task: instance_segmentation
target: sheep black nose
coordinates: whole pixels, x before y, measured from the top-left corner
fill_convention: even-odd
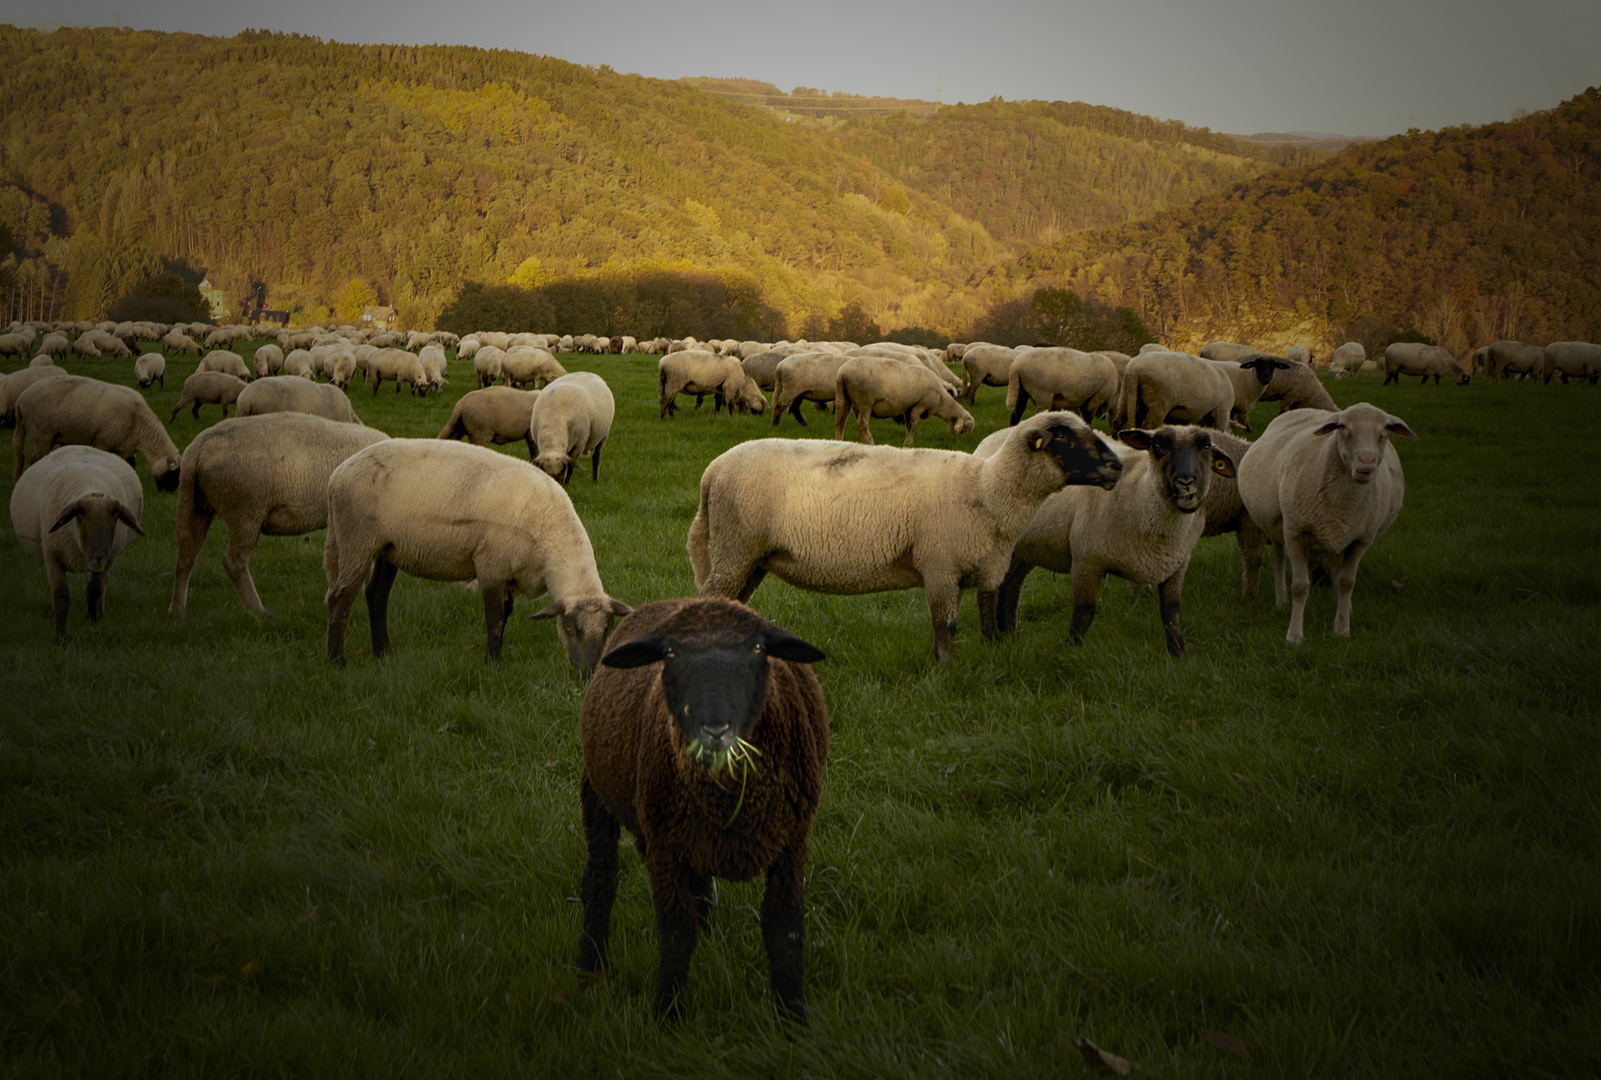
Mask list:
[[[728,733],[730,726],[727,722],[719,725],[706,724],[702,726],[703,733],[709,736],[719,738]]]

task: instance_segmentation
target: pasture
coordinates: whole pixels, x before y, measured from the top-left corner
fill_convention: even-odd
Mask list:
[[[807,1028],[790,1030],[769,1001],[758,919],[761,884],[726,885],[691,965],[686,1023],[664,1030],[649,1017],[657,946],[646,873],[625,851],[609,972],[591,985],[576,972],[582,839],[576,723],[583,687],[534,603],[520,601],[499,666],[485,666],[481,601],[456,586],[401,577],[390,604],[394,654],[374,662],[360,603],[351,621],[348,669],[324,662],[322,536],[262,539],[251,567],[268,615],[246,615],[220,564],[225,529],[219,520],[195,570],[186,619],[170,621],[174,496],[156,493],[144,461],[145,531],[114,567],[105,622],[89,630],[77,576],[67,643],[54,644],[44,574],[6,527],[0,537],[0,1059],[11,1075],[1057,1076],[1081,1071],[1076,1035],[1163,1075],[1285,1074],[1352,1075],[1594,1075],[1601,1066],[1601,732],[1597,726],[1601,526],[1601,397],[1587,385],[1388,386],[1373,372],[1327,386],[1341,405],[1367,399],[1403,417],[1421,438],[1395,441],[1408,477],[1406,509],[1360,567],[1350,638],[1332,638],[1333,590],[1313,590],[1304,646],[1290,646],[1270,593],[1242,603],[1233,537],[1202,540],[1185,581],[1186,663],[1167,657],[1153,598],[1109,580],[1087,641],[1068,646],[1069,581],[1037,570],[1024,588],[1019,632],[999,645],[981,640],[973,597],[965,598],[953,661],[934,667],[922,593],[814,596],[769,577],[752,603],[830,655],[817,668],[832,714],[832,747],[808,871]],[[570,488],[609,593],[633,604],[694,591],[684,542],[704,464],[735,442],[773,434],[770,417],[713,417],[681,400],[678,420],[658,421],[654,357],[561,357],[607,377],[619,404],[598,487],[581,464]],[[364,421],[397,436],[434,437],[473,377],[456,362],[445,394],[424,400],[353,385],[351,398]],[[1005,422],[1002,390],[983,389],[971,438],[925,421],[918,444],[966,449]],[[164,420],[196,360],[176,357],[149,400]],[[68,370],[133,384],[131,361],[67,361]],[[213,406],[171,427],[180,448],[218,415]],[[807,412],[807,436],[831,436],[831,415]],[[899,443],[899,429],[875,420],[878,441]]]

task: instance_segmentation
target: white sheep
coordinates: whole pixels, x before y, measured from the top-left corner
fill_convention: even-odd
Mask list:
[[[1108,424],[1114,432],[1128,426],[1149,429],[1171,423],[1196,424],[1227,431],[1234,398],[1233,384],[1220,363],[1176,352],[1152,352],[1132,358],[1126,369],[1119,408]]]
[[[1384,354],[1385,383],[1398,382],[1401,375],[1420,376],[1420,385],[1433,376],[1436,386],[1444,375],[1460,385],[1467,385],[1471,376],[1450,353],[1442,347],[1418,343],[1393,343],[1386,347]],[[1519,346],[1519,350],[1532,349],[1534,353],[1515,352],[1516,362],[1521,363],[1527,360],[1532,366],[1527,370],[1536,374],[1543,365],[1543,350],[1533,346]],[[1495,346],[1490,346],[1491,366],[1489,373],[1492,382],[1498,381],[1499,373],[1514,370],[1503,357],[1507,350],[1497,355]],[[1538,356],[1538,363],[1529,357]],[[1519,343],[1496,343],[1502,345]]]
[[[933,415],[945,420],[955,435],[968,435],[974,428],[974,418],[956,400],[944,383],[924,367],[911,365],[899,359],[858,355],[846,359],[835,375],[835,439],[841,439],[847,418],[855,411],[859,436],[864,444],[873,445],[869,422],[872,417],[896,419],[905,424],[907,431],[904,445],[912,446],[917,423],[925,416]]]
[[[1298,366],[1287,359],[1253,351],[1238,355],[1237,359],[1214,361],[1229,378],[1233,391],[1233,402],[1230,412],[1230,423],[1246,431],[1252,431],[1249,421],[1251,409],[1258,400],[1267,398],[1274,379]]]
[[[1365,348],[1360,342],[1345,342],[1334,351],[1329,368],[1331,374],[1336,380],[1356,375],[1363,367],[1367,360]]]
[[[275,344],[267,344],[259,347],[253,357],[255,372],[258,378],[263,378],[274,375],[283,370],[285,361],[285,356],[283,350]]]
[[[1291,362],[1286,366],[1273,371],[1271,380],[1261,392],[1259,401],[1268,402],[1279,402],[1279,415],[1297,408],[1311,408],[1337,412],[1338,407],[1312,367],[1303,362]]]
[[[164,389],[165,358],[161,353],[150,352],[142,354],[135,360],[135,375],[140,387],[147,388],[154,383],[159,382]]]
[[[1313,409],[1294,410],[1274,418],[1241,463],[1238,485],[1245,508],[1273,547],[1276,608],[1283,605],[1285,594],[1283,568],[1287,556],[1292,570],[1292,612],[1286,640],[1297,645],[1304,639],[1303,620],[1314,563],[1329,569],[1338,595],[1333,632],[1341,637],[1350,633],[1351,596],[1360,560],[1368,549],[1394,523],[1402,507],[1405,480],[1398,456],[1389,449],[1389,434],[1417,437],[1403,421],[1368,403],[1357,403],[1335,413]]]
[[[304,349],[294,349],[284,358],[283,371],[285,375],[316,381],[316,368],[312,352]]]
[[[1601,378],[1601,345],[1584,342],[1567,341],[1550,343],[1544,350],[1545,360],[1543,374],[1544,382],[1548,384],[1553,377],[1559,377],[1562,384],[1567,384],[1571,378],[1583,378],[1591,385],[1595,385]]]
[[[1040,411],[1075,411],[1089,423],[1117,406],[1120,380],[1116,367],[1108,357],[1063,347],[1030,347],[1016,350],[1006,376],[1007,395],[1006,404],[1010,412],[1012,427],[1018,423],[1030,401],[1037,402]]]
[[[215,404],[222,408],[223,416],[227,418],[229,407],[234,404],[248,383],[234,375],[223,372],[197,372],[185,379],[179,400],[174,406],[167,422],[169,426],[186,405],[191,407],[193,417],[198,420],[200,407],[205,404]]]
[[[419,362],[422,366],[428,381],[429,392],[437,393],[442,390],[446,382],[447,360],[445,350],[441,345],[431,342],[423,346],[418,355]]]
[[[356,353],[350,349],[339,349],[330,353],[326,359],[327,373],[331,384],[343,390],[347,388],[351,380],[357,374],[358,366]]]
[[[739,360],[700,349],[688,349],[668,353],[658,362],[659,384],[659,416],[664,419],[676,413],[676,397],[679,393],[714,394],[714,416],[726,402],[732,415],[737,404],[759,414],[768,405],[759,386],[746,374]]]
[[[148,404],[136,389],[79,376],[61,375],[45,378],[28,387],[16,399],[16,427],[13,438],[16,478],[23,476],[26,437],[33,436],[32,464],[36,464],[57,445],[89,445],[131,461],[136,452],[144,455],[160,490],[173,491],[177,485],[181,454]]]
[[[40,380],[68,374],[65,368],[49,365],[30,366],[7,376],[0,383],[0,423],[13,424],[15,420],[15,408],[17,399],[23,391]]]
[[[1286,350],[1285,357],[1290,360],[1311,366],[1312,361],[1312,356],[1310,350],[1304,345],[1297,344],[1291,346]]]
[[[70,605],[68,573],[91,573],[86,599],[89,620],[96,623],[105,613],[105,583],[115,560],[136,535],[142,535],[142,486],[133,468],[116,455],[87,446],[67,446],[50,455],[18,478],[10,500],[11,520],[18,539],[31,555],[44,563],[52,597],[56,637],[65,635]]]
[[[505,385],[520,388],[531,383],[536,390],[542,384],[565,375],[566,371],[550,352],[542,348],[531,346],[514,346],[501,356],[500,362]]]
[[[337,422],[357,424],[361,422],[345,392],[334,385],[311,382],[298,376],[280,375],[261,378],[251,383],[238,395],[236,415],[240,417],[286,412],[294,412],[317,416]]]
[[[428,376],[417,356],[398,348],[384,348],[373,351],[366,359],[366,376],[375,397],[383,381],[388,380],[395,382],[397,395],[402,383],[407,383],[416,396],[426,396],[430,384]]]
[[[227,350],[213,350],[202,357],[196,369],[197,372],[218,372],[232,375],[248,383],[252,377],[252,372],[240,354]]]
[[[958,355],[965,375],[965,384],[963,394],[970,403],[976,405],[976,394],[980,386],[987,385],[1001,387],[1007,386],[1010,368],[1019,351],[1014,348],[983,343],[967,345]]]
[[[485,343],[476,351],[473,360],[474,370],[478,386],[484,388],[503,378],[503,363],[504,351],[498,347]]]
[[[213,520],[220,515],[227,528],[228,540],[222,563],[247,612],[262,613],[264,609],[249,571],[249,560],[262,535],[296,536],[327,526],[327,482],[334,469],[358,450],[387,438],[384,433],[358,424],[342,423],[298,412],[282,412],[227,419],[199,433],[185,450],[180,471],[176,515],[177,561],[169,615],[180,618],[185,613],[191,574]]]
[[[199,356],[203,351],[202,346],[190,336],[175,326],[165,334],[161,339],[163,350],[168,355],[175,352],[192,352]]]
[[[549,382],[534,403],[530,423],[530,439],[537,452],[533,462],[565,487],[569,482],[578,460],[587,455],[592,457],[592,482],[597,482],[602,449],[607,441],[615,413],[614,398],[601,376],[588,372],[573,372]]]
[[[71,350],[69,337],[65,334],[60,332],[52,332],[45,335],[38,349],[40,354],[51,356],[52,358],[67,355]]]
[[[1155,585],[1168,652],[1181,658],[1186,652],[1181,616],[1182,586],[1192,550],[1203,534],[1207,517],[1202,511],[1215,476],[1234,477],[1233,459],[1213,442],[1214,431],[1192,426],[1165,426],[1153,431],[1123,429],[1117,437],[1129,449],[1121,450],[1123,477],[1112,488],[1067,487],[1046,499],[1016,543],[1008,573],[996,591],[979,593],[983,633],[993,638],[1014,629],[1022,584],[1035,565],[1072,576],[1073,601],[1069,640],[1078,643],[1094,621],[1100,589],[1107,575],[1121,576],[1137,587]]]
[[[819,411],[834,402],[837,372],[846,359],[833,351],[802,351],[785,356],[774,368],[773,426],[778,426],[786,409],[803,427],[807,424],[800,410],[801,402],[812,400]]]
[[[1115,450],[1073,413],[1038,413],[1014,429],[999,451],[982,462],[957,451],[880,447],[807,440],[765,439],[741,443],[710,462],[701,479],[699,506],[686,544],[700,593],[748,600],[769,571],[797,587],[826,593],[853,594],[923,587],[933,627],[933,656],[941,661],[950,655],[962,590],[998,588],[1009,566],[1013,545],[1045,498],[1068,483],[1115,484],[1122,467]]]
[[[486,448],[434,439],[394,439],[362,449],[333,472],[328,484],[328,528],[324,559],[327,584],[329,660],[344,664],[346,623],[357,594],[365,585],[374,656],[390,651],[387,621],[388,597],[398,571],[434,580],[478,582],[484,601],[488,659],[497,659],[516,593],[535,598],[548,591],[552,602],[533,617],[556,619],[558,635],[574,668],[586,673],[595,668],[614,618],[632,609],[604,593],[590,541],[564,489],[537,467]]]
[[[525,391],[503,386],[492,386],[468,392],[459,399],[438,438],[448,440],[459,440],[464,434],[473,445],[486,446],[525,441],[531,462],[536,452],[531,433],[531,421],[534,404],[544,391]]]
[[[1492,383],[1498,383],[1502,375],[1514,375],[1526,379],[1541,376],[1545,365],[1544,349],[1540,346],[1509,340],[1500,340],[1485,347],[1485,373]],[[1455,376],[1461,369],[1459,365],[1454,372],[1446,368],[1445,373]],[[1434,374],[1437,385],[1440,376],[1432,370],[1425,374]],[[1462,383],[1468,381],[1465,377],[1457,376],[1457,382]],[[1388,362],[1390,349],[1386,349],[1386,357]],[[1418,374],[1409,369],[1405,374]]]

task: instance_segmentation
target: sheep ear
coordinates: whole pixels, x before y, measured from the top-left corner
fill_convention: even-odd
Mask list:
[[[609,609],[613,615],[624,616],[632,613],[633,608],[621,601],[614,598],[610,600]]]
[[[1126,445],[1138,450],[1149,450],[1154,438],[1150,431],[1139,429],[1124,429],[1117,434],[1118,439]]]
[[[1398,418],[1390,416],[1390,422],[1385,425],[1385,431],[1400,435],[1407,438],[1416,439],[1417,435],[1402,421]]]
[[[1036,432],[1031,434],[1028,438],[1027,444],[1030,450],[1035,451],[1039,451],[1043,449],[1049,440],[1049,436],[1042,432]]]
[[[1214,446],[1212,450],[1213,459],[1211,467],[1215,473],[1222,476],[1232,478],[1237,475],[1234,461],[1227,453]]]
[[[529,618],[538,619],[555,618],[565,612],[565,605],[559,601],[553,601],[538,612],[532,614]]]
[[[64,510],[47,532],[52,533],[60,529],[83,514],[84,510],[81,504],[76,502]]]
[[[1325,436],[1342,429],[1347,425],[1337,419],[1324,424],[1312,432],[1315,436]]]
[[[811,664],[826,659],[826,653],[800,638],[784,630],[775,627],[766,631],[762,638],[762,644],[769,655],[791,662]]]
[[[144,536],[145,534],[139,523],[127,506],[119,503],[116,512],[118,519],[140,536]]]
[[[628,642],[614,649],[601,658],[601,662],[604,666],[621,669],[637,668],[663,660],[673,654],[672,644],[668,639],[661,637],[651,637]]]

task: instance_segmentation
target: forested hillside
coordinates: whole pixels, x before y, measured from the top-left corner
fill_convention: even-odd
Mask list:
[[[884,326],[965,326],[988,300],[975,286],[987,266],[1020,253],[1057,197],[1049,163],[1088,157],[1087,177],[1156,177],[1096,192],[1091,211],[1057,210],[1064,224],[1125,218],[1248,174],[1262,163],[1229,163],[1170,139],[1157,148],[1130,140],[1091,144],[1066,122],[1035,123],[1033,108],[1003,106],[972,111],[985,131],[962,143],[960,121],[943,121],[931,142],[905,117],[837,135],[678,84],[526,54],[453,47],[358,47],[251,31],[229,39],[108,29],[37,32],[0,27],[0,214],[15,232],[14,315],[97,315],[167,261],[190,273],[206,272],[239,309],[260,283],[270,304],[316,318],[375,299],[396,304],[411,325],[428,325],[465,283],[539,285],[554,277],[673,268],[722,276],[736,292],[755,292],[793,324],[832,319],[853,302]],[[1005,187],[988,184],[984,155],[1007,154],[1022,138],[1035,156],[1010,166]],[[950,203],[957,200],[1010,229],[1004,242]],[[964,157],[949,170],[919,171],[946,153]],[[895,159],[901,139],[918,169]]]
[[[1601,338],[1601,90],[1592,88],[1555,108],[1514,122],[1406,134],[1347,148],[1329,162],[1299,169],[1275,171],[1138,223],[1079,233],[1034,250],[998,270],[991,279],[1001,296],[1052,285],[1130,307],[1166,342],[1198,345],[1219,336],[1262,343],[1296,341],[1332,345],[1352,337],[1373,346],[1409,330],[1461,353],[1473,345],[1506,337],[1537,341]]]

